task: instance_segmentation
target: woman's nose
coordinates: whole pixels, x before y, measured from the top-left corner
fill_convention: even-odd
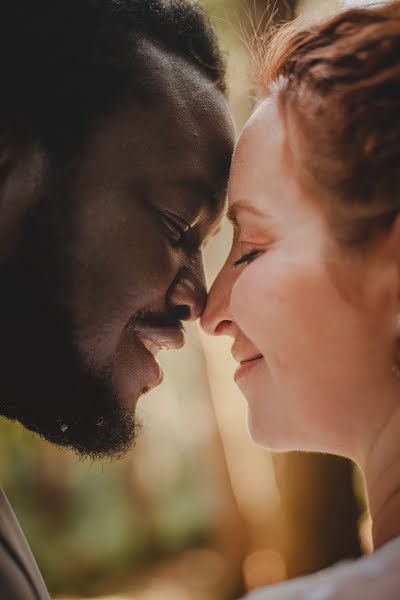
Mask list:
[[[206,305],[207,295],[203,265],[201,261],[192,268],[184,268],[179,272],[177,277],[171,286],[167,296],[167,305],[171,308],[178,319],[187,321],[198,319],[203,312]]]
[[[210,290],[207,301],[206,307],[201,318],[201,325],[205,332],[211,335],[235,335],[236,327],[230,311],[230,297],[232,288],[234,281],[234,274],[230,265],[227,261],[219,273]]]

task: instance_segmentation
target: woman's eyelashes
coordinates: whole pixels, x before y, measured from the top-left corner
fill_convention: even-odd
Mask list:
[[[243,264],[249,263],[253,260],[259,255],[261,251],[259,250],[253,250],[249,252],[241,255],[240,258],[233,262],[233,266],[235,267],[239,266]]]
[[[185,235],[191,228],[190,224],[186,222],[183,218],[167,210],[162,210],[160,213],[164,226],[171,241],[174,245],[178,245],[182,243]]]

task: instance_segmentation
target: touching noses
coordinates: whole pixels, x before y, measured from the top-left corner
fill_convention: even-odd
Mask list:
[[[222,268],[212,286],[209,293],[206,307],[201,318],[201,325],[205,332],[211,335],[229,335],[234,336],[237,329],[230,311],[230,297],[232,288],[235,278],[234,273],[228,260]]]
[[[207,295],[203,265],[200,259],[196,264],[191,267],[184,267],[178,274],[175,280],[172,284],[167,295],[167,304],[177,318],[186,321],[197,320],[203,312],[207,301]]]

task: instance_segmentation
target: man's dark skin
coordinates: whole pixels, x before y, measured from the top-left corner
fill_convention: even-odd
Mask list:
[[[225,69],[216,40],[204,11],[190,0],[20,0],[0,4],[0,73],[2,80],[0,99],[0,327],[3,350],[0,365],[0,415],[19,422],[49,441],[90,457],[118,457],[132,446],[136,433],[135,408],[140,395],[161,382],[162,375],[155,356],[161,347],[176,348],[184,344],[183,324],[200,316],[206,299],[201,246],[215,230],[222,213],[233,144],[233,130],[225,96]],[[0,600],[49,600],[48,592],[13,511],[0,487]]]
[[[142,393],[161,382],[161,372],[153,355],[159,347],[176,348],[183,346],[182,322],[199,318],[206,300],[201,248],[207,237],[213,233],[221,216],[233,142],[233,130],[224,95],[198,69],[183,58],[161,50],[150,41],[142,41],[144,73],[150,93],[146,105],[126,99],[117,110],[97,123],[77,163],[59,172],[52,170],[45,152],[38,144],[20,147],[10,144],[4,158],[11,167],[1,183],[1,213],[3,248],[1,259],[3,291],[0,301],[0,313],[3,349],[0,411],[56,443],[69,446],[86,455],[110,455],[122,453],[133,441],[135,403]]]

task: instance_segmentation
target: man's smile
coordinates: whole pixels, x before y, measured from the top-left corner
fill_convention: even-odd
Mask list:
[[[161,327],[157,328],[144,325],[135,325],[134,329],[136,334],[141,340],[144,346],[154,355],[156,355],[160,349],[179,349],[184,345],[185,339],[182,329],[173,327]]]

